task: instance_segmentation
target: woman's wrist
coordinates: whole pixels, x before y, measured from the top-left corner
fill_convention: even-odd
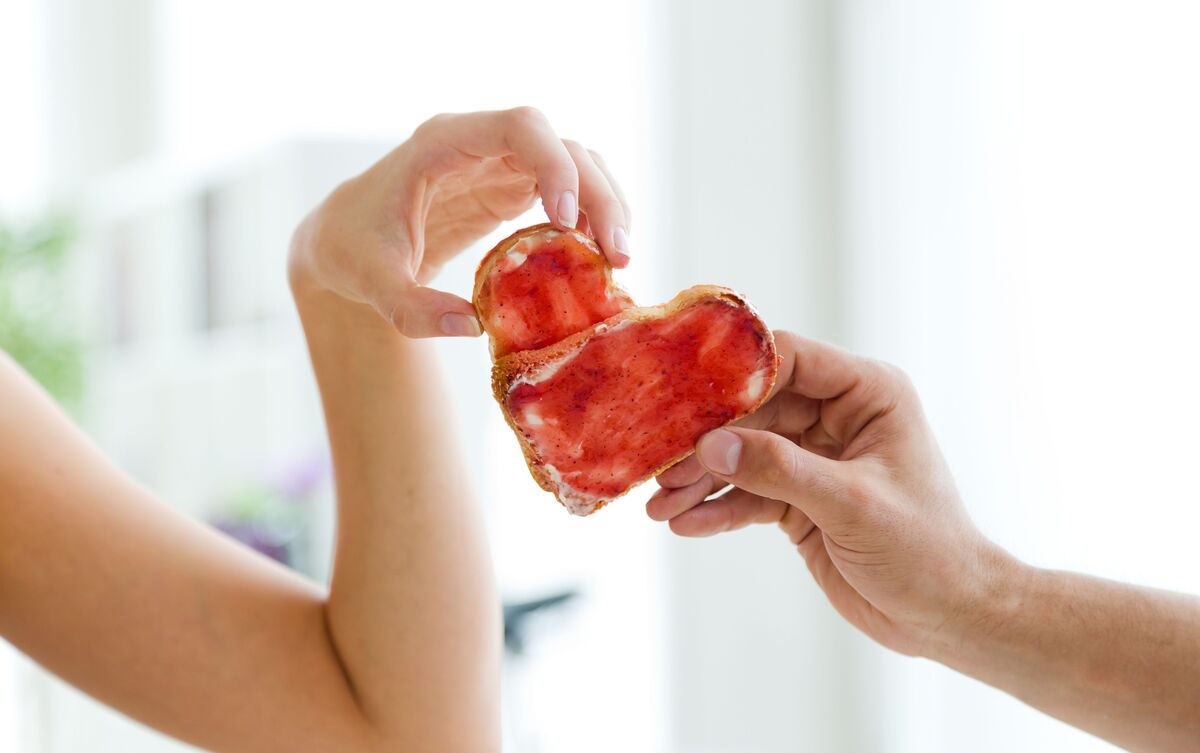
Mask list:
[[[297,225],[289,241],[287,264],[288,283],[298,304],[300,296],[317,288],[312,255],[312,247],[314,243],[314,227],[317,221],[316,214],[322,210],[319,204]]]
[[[331,328],[348,334],[365,328],[385,332],[390,336],[399,336],[372,306],[346,298],[323,283],[319,272],[320,238],[319,228],[321,207],[318,207],[298,225],[292,236],[289,249],[287,272],[290,289],[304,328],[312,334],[313,327]]]

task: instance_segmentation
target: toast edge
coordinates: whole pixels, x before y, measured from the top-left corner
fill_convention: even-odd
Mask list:
[[[750,407],[722,425],[728,425],[752,413],[771,397],[778,374],[779,358],[773,334],[756,310],[742,295],[726,287],[715,285],[697,285],[682,291],[665,304],[627,309],[559,342],[541,349],[515,352],[497,359],[492,369],[492,391],[506,421],[517,438],[530,473],[543,490],[553,493],[558,502],[574,514],[587,516],[693,454],[694,449],[680,454],[629,485],[624,491],[610,498],[595,498],[595,504],[580,514],[561,497],[559,486],[546,471],[543,464],[512,417],[505,400],[515,381],[520,377],[580,350],[591,338],[626,321],[646,321],[667,316],[690,306],[710,300],[718,300],[747,310],[754,320],[763,339],[772,367],[763,395]]]

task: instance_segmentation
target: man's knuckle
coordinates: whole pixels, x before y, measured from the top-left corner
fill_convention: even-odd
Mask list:
[[[881,386],[899,391],[905,391],[911,388],[912,382],[908,374],[900,367],[889,362],[879,360],[869,359],[871,372]]]
[[[780,329],[775,329],[772,334],[778,345],[785,346],[791,352],[795,352],[800,344],[799,337],[792,331]]]
[[[779,441],[771,441],[766,443],[763,449],[760,470],[761,479],[771,488],[779,488],[794,485],[797,475],[797,465],[796,454],[781,437]]]
[[[905,390],[911,390],[913,387],[913,382],[911,376],[902,368],[893,364],[887,364],[890,376],[893,382],[899,387]]]
[[[868,508],[876,497],[872,483],[860,477],[852,477],[845,482],[842,489],[842,495],[847,503],[854,508],[860,510]]]

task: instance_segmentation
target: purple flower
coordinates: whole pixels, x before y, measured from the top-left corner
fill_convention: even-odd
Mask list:
[[[277,533],[255,523],[228,519],[222,519],[213,523],[214,527],[254,550],[283,564],[287,565],[291,564],[290,560],[289,541]]]
[[[283,497],[289,500],[303,499],[315,491],[330,475],[331,464],[327,448],[320,447],[286,466],[276,477],[273,486]]]

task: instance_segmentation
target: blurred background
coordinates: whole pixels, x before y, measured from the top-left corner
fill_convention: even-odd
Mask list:
[[[633,204],[633,265],[619,276],[641,302],[656,302],[695,282],[724,282],[746,293],[769,322],[901,364],[914,378],[974,517],[988,534],[1028,561],[1169,588],[1200,591],[1200,497],[1193,474],[1200,445],[1200,261],[1200,4],[1182,1],[990,0],[820,0],[365,3],[4,0],[0,15],[0,345],[29,367],[118,463],[178,507],[318,579],[328,576],[331,502],[319,406],[282,274],[288,233],[312,204],[438,112],[536,105],[566,135],[603,153]],[[572,519],[533,484],[489,394],[486,347],[480,341],[442,344],[504,596],[510,604],[575,591],[575,599],[528,618],[505,672],[508,752],[628,750],[678,753],[1106,751],[1111,747],[933,663],[890,655],[839,621],[782,535],[772,528],[684,542],[644,517],[641,489],[590,519]],[[89,701],[0,642],[0,751],[145,753],[189,750]],[[444,272],[440,286],[466,295],[476,259],[516,221]]]

